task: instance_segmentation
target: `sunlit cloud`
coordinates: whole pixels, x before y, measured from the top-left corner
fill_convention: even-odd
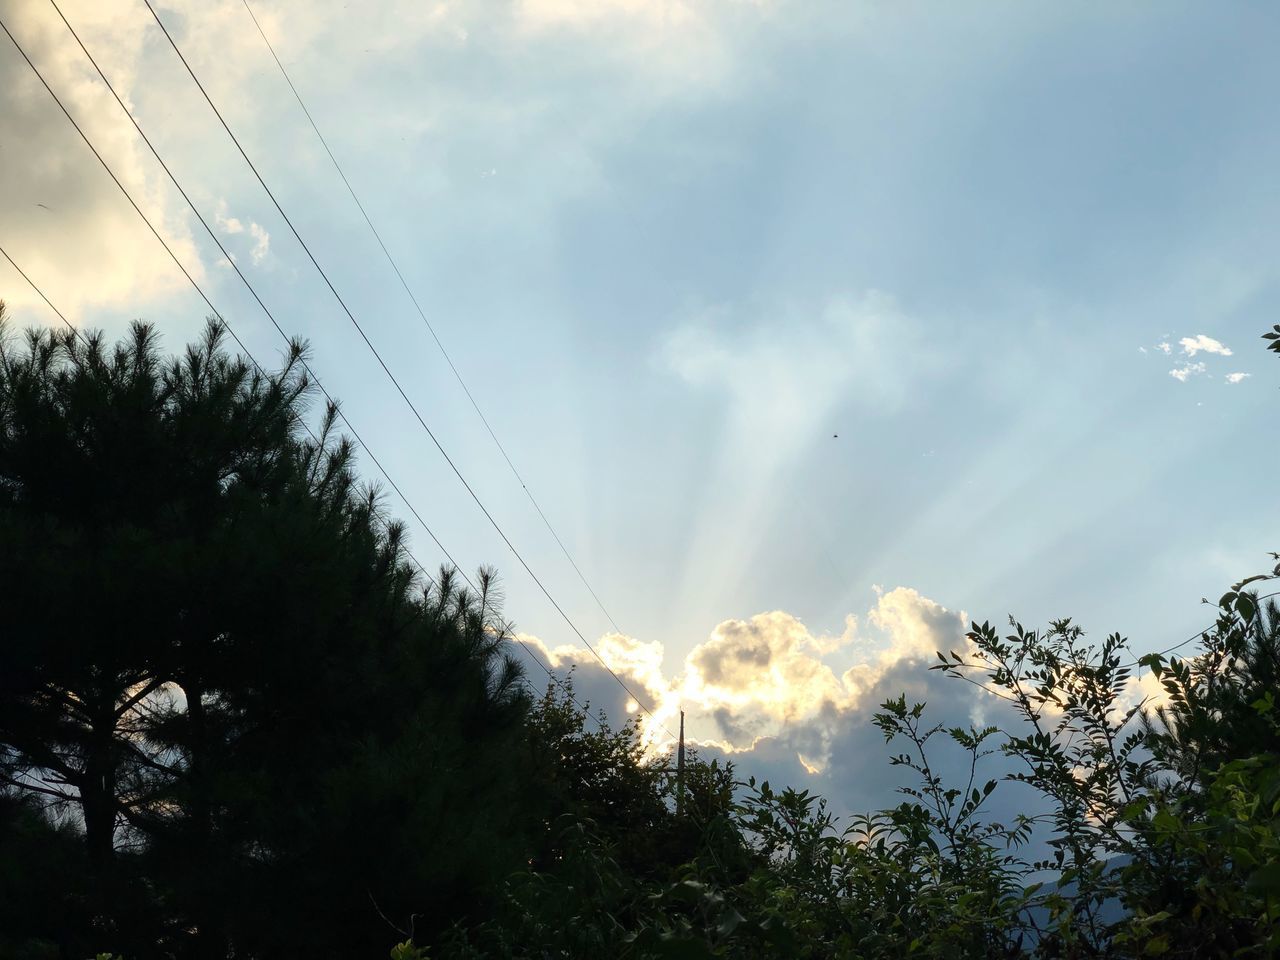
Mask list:
[[[1217,340],[1200,333],[1194,337],[1184,337],[1179,340],[1182,351],[1186,356],[1194,356],[1200,352],[1225,356],[1232,356],[1232,350]]]
[[[1251,376],[1251,374],[1243,372],[1233,372],[1226,375],[1225,378],[1226,382],[1230,384],[1236,384],[1240,383],[1245,379]]]
[[[8,251],[74,324],[95,308],[137,307],[188,289],[187,282],[20,56],[11,47],[0,60],[0,108],[5,120],[3,160],[0,164],[0,216]],[[204,277],[204,268],[194,244],[185,209],[167,190],[163,177],[92,67],[47,5],[33,0],[17,0],[6,5],[15,36],[101,155],[197,282]],[[100,62],[127,103],[136,85],[145,35],[136,9],[122,15],[113,5],[70,3],[67,12],[85,35],[95,40]],[[57,321],[7,263],[0,262],[0,287],[17,322]]]
[[[687,714],[690,739],[728,755],[750,754],[764,744],[791,743],[794,761],[813,774],[827,768],[832,758],[832,745],[849,724],[866,724],[884,698],[933,678],[925,668],[939,650],[968,650],[964,617],[906,587],[881,593],[865,618],[865,629],[852,614],[839,634],[829,635],[813,630],[792,614],[777,610],[721,622],[688,653],[678,671],[668,676],[662,669],[664,645],[656,641],[645,642],[616,633],[606,635],[593,645],[605,664],[644,701],[649,712],[637,715],[646,741],[655,752],[668,749],[681,709]],[[540,662],[561,673],[573,666],[576,690],[615,717],[633,713],[633,701],[601,667],[589,651],[575,644],[550,647],[534,636],[516,636]],[[971,687],[979,701],[987,696]]]

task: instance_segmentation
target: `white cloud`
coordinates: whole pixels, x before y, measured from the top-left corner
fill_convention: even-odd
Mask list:
[[[1251,374],[1242,372],[1234,372],[1226,375],[1225,380],[1230,384],[1237,384],[1241,382],[1245,379],[1251,376]]]
[[[235,235],[247,232],[255,241],[249,253],[254,264],[259,265],[264,261],[269,252],[270,237],[268,232],[258,223],[250,221],[247,227],[240,219],[229,215],[227,201],[224,199],[219,201],[214,216],[215,224],[228,234]]]
[[[96,160],[23,59],[3,37],[4,54],[0,56],[0,112],[4,117],[4,142],[0,147],[0,214],[7,250],[74,323],[97,307],[139,309],[188,287],[187,282]],[[13,33],[97,149],[198,282],[205,274],[189,228],[185,208],[168,192],[163,176],[85,57],[47,4],[32,0],[6,0],[0,4]],[[123,13],[113,5],[73,0],[65,10],[127,103],[135,86],[145,32],[135,9]],[[38,298],[5,263],[0,269],[0,291],[19,323],[32,323],[48,315]]]
[[[788,745],[791,761],[812,772],[829,768],[833,745],[847,727],[867,725],[882,701],[906,689],[919,692],[938,677],[925,669],[939,650],[967,650],[964,614],[950,611],[907,587],[882,593],[866,618],[866,630],[860,630],[857,618],[849,615],[840,634],[827,635],[811,630],[799,618],[780,610],[719,623],[707,639],[690,650],[678,672],[669,677],[662,670],[664,644],[609,633],[593,645],[607,665],[642,698],[654,717],[641,716],[641,730],[654,750],[670,746],[666,730],[674,730],[681,708],[686,712],[690,737],[725,754],[752,755],[763,742]],[[627,696],[586,649],[571,645],[550,648],[535,637],[521,634],[516,638],[544,663],[560,671],[574,666],[577,691],[615,718],[630,712]],[[976,711],[987,697],[971,686],[964,692],[962,716]]]
[[[261,264],[268,254],[270,238],[268,232],[256,222],[250,224],[250,233],[255,242],[251,252],[251,258],[255,264]]]
[[[1169,375],[1180,381],[1185,383],[1190,377],[1205,373],[1206,369],[1205,363],[1201,362],[1197,362],[1193,363],[1187,362],[1169,371]]]
[[[1194,337],[1185,337],[1178,340],[1183,352],[1186,356],[1194,356],[1199,352],[1228,356],[1232,356],[1232,350],[1217,340],[1200,333]]]
[[[1170,343],[1165,341],[1156,344],[1156,348],[1167,355],[1170,354],[1172,349]]]
[[[228,206],[226,200],[220,200],[214,215],[215,224],[229,234],[239,234],[244,231],[244,227],[239,219],[228,215]]]
[[[648,701],[658,719],[638,718],[652,750],[664,753],[672,744],[663,728],[675,732],[681,709],[685,710],[687,741],[705,757],[732,760],[740,775],[818,789],[839,814],[891,805],[906,773],[889,765],[882,733],[870,722],[884,701],[905,694],[908,703],[926,702],[925,722],[949,727],[993,724],[1012,731],[1021,723],[1008,703],[976,686],[928,669],[936,660],[935,651],[972,652],[964,631],[969,619],[906,587],[881,592],[863,620],[849,617],[841,633],[823,636],[786,611],[771,611],[721,622],[669,676],[662,672],[663,644],[609,634],[595,646],[610,667]],[[521,636],[520,641],[561,672],[573,667],[576,694],[616,720],[628,714],[628,698],[586,650],[570,644],[550,649],[535,637]],[[1142,670],[1125,686],[1116,712],[1143,701],[1150,710],[1168,698],[1150,671]],[[930,759],[944,779],[969,775],[963,754],[941,737],[930,747]],[[1035,800],[1011,787],[1000,794],[1001,816],[1012,817],[1020,803]],[[998,777],[1005,760],[992,758],[984,777]]]

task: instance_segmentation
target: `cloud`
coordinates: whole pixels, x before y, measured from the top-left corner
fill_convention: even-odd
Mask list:
[[[907,402],[916,383],[937,363],[918,323],[887,293],[871,289],[860,296],[835,295],[815,303],[734,303],[698,310],[672,329],[660,344],[658,363],[690,388],[689,404],[705,404],[710,419],[721,417],[713,463],[705,475],[705,489],[691,493],[701,498],[698,527],[685,555],[684,585],[700,591],[739,581],[757,556],[764,531],[757,525],[741,523],[744,516],[767,516],[777,510],[776,497],[793,498],[793,481],[787,474],[815,443],[831,443],[832,421],[841,411],[856,411],[856,418],[868,423],[895,415]],[[707,585],[708,570],[718,582]]]
[[[905,692],[909,700],[928,700],[930,721],[963,726],[988,719],[1003,703],[972,685],[955,682],[927,669],[938,651],[967,650],[965,614],[948,609],[910,588],[899,588],[881,593],[863,620],[849,616],[839,634],[817,632],[789,612],[771,611],[719,623],[669,676],[662,672],[664,645],[609,633],[594,646],[606,662],[637,693],[647,698],[656,718],[640,717],[641,728],[654,751],[667,749],[683,708],[689,741],[708,758],[732,759],[742,774],[820,786],[848,810],[892,802],[897,773],[884,762],[883,737],[870,721],[880,704]],[[572,666],[576,692],[615,719],[625,715],[628,697],[586,650],[572,644],[551,648],[535,637],[521,635],[517,641],[561,673]]]
[[[269,233],[258,223],[250,221],[247,227],[240,219],[229,215],[226,199],[219,201],[214,217],[215,224],[228,234],[237,235],[247,232],[255,241],[249,252],[253,263],[258,266],[264,261],[269,252],[270,238]]]
[[[1156,348],[1167,355],[1171,353],[1172,348],[1169,342],[1165,341],[1156,344]]]
[[[595,716],[600,710],[616,724],[623,717],[638,714],[646,741],[656,749],[671,737],[662,727],[680,712],[672,699],[673,689],[662,674],[663,645],[656,641],[646,642],[617,633],[607,634],[592,644],[600,660],[584,647],[572,644],[550,647],[536,636],[517,632],[513,638],[516,651],[523,652],[523,659],[545,666],[562,679],[572,673],[575,698]],[[532,683],[544,672],[531,662],[527,672]],[[619,680],[631,691],[624,691]]]
[[[518,29],[529,37],[563,44],[586,62],[610,72],[619,67],[645,81],[649,96],[661,99],[684,99],[710,91],[723,90],[737,75],[742,65],[741,41],[751,28],[767,21],[776,4],[770,0],[519,0],[513,10]]]
[[[741,741],[747,729],[754,738],[775,724],[809,721],[825,709],[841,708],[850,702],[850,694],[834,671],[810,650],[810,632],[795,616],[779,611],[758,614],[746,620],[727,620],[717,626],[708,640],[694,648],[686,659],[684,676],[679,685],[682,700],[697,704],[698,709],[716,716],[722,732]]]
[[[667,367],[692,386],[716,388],[730,401],[730,414],[752,420],[757,430],[762,416],[766,427],[786,432],[823,419],[837,400],[850,396],[870,408],[892,409],[903,401],[919,355],[916,324],[902,312],[893,296],[872,289],[860,297],[834,296],[817,306],[796,304],[772,307],[728,305],[707,309],[668,333],[662,347]]]
[[[1201,362],[1190,363],[1186,362],[1168,372],[1170,376],[1184,383],[1191,377],[1205,373],[1206,369],[1205,363]]]
[[[520,14],[527,23],[543,27],[560,25],[581,26],[615,18],[651,23],[678,28],[692,23],[697,15],[690,4],[676,0],[584,0],[522,0],[518,6]]]
[[[1185,337],[1178,340],[1183,352],[1186,356],[1194,356],[1199,352],[1229,356],[1233,355],[1231,350],[1220,342],[1203,334],[1193,337]]]
[[[1226,375],[1225,380],[1230,384],[1237,384],[1241,382],[1245,379],[1251,376],[1251,374],[1242,372],[1234,372]]]
[[[685,710],[687,741],[703,759],[732,761],[739,775],[816,790],[840,816],[891,806],[902,799],[897,788],[910,784],[911,771],[888,764],[891,749],[871,719],[885,701],[905,694],[907,703],[926,702],[925,725],[947,728],[995,725],[1006,731],[1018,730],[1023,722],[1010,704],[981,688],[929,669],[936,660],[935,651],[966,653],[972,649],[965,635],[968,617],[906,587],[881,592],[863,618],[848,617],[840,633],[824,635],[790,613],[775,610],[721,622],[669,674],[662,671],[664,645],[609,633],[596,647],[611,668],[650,702],[657,720],[640,717],[641,728],[655,754],[667,751],[673,745],[665,730],[678,730],[679,710]],[[573,667],[576,693],[616,719],[625,715],[627,697],[585,649],[571,644],[550,649],[537,638],[521,635],[519,642],[562,672]],[[943,734],[929,742],[930,764],[948,784],[968,776],[967,755]],[[1007,783],[994,796],[989,813],[1007,823],[1018,813],[1042,807],[1044,800],[1022,785]],[[1149,670],[1142,670],[1124,686],[1115,714],[1144,701],[1149,710],[1167,701],[1167,694]],[[998,778],[1014,768],[997,750],[978,771],[982,780]]]
[[[0,144],[0,216],[6,249],[72,322],[79,323],[84,313],[95,308],[137,307],[187,288],[187,282],[99,164],[25,62],[4,37],[5,54],[0,57],[0,109],[5,119],[4,141]],[[182,208],[164,188],[163,176],[66,30],[46,4],[30,0],[5,0],[0,6],[20,43],[104,158],[198,282],[205,274]],[[68,15],[84,36],[96,39],[92,48],[127,103],[135,86],[144,36],[136,12],[124,15],[107,4],[69,3]],[[0,269],[0,292],[21,323],[52,319],[35,295],[6,263]]]
[[[250,233],[255,242],[251,252],[251,258],[255,264],[260,264],[266,257],[269,251],[270,236],[268,232],[255,222],[250,224]]]

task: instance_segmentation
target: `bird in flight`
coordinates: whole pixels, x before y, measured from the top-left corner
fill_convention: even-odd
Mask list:
[[[35,205],[44,209],[51,212],[49,207],[43,203],[38,203],[38,201]]]

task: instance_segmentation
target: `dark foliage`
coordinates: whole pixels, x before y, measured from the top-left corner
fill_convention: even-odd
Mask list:
[[[37,333],[0,351],[0,580],[6,586],[5,631],[0,647],[0,769],[10,798],[27,798],[5,841],[20,845],[36,799],[68,826],[48,838],[60,850],[69,830],[82,830],[84,866],[47,903],[66,917],[92,917],[73,950],[110,947],[137,956],[272,956],[296,953],[342,958],[387,942],[395,933],[380,914],[429,934],[476,907],[496,879],[516,864],[511,838],[523,830],[517,790],[526,701],[503,643],[486,573],[479,595],[460,588],[449,572],[423,590],[404,561],[402,530],[381,518],[376,495],[356,483],[349,444],[332,436],[333,410],[323,416],[316,439],[301,433],[307,386],[296,347],[279,373],[266,375],[223,353],[217,324],[178,361],[161,361],[152,329],[140,324],[113,350],[99,338]]]

